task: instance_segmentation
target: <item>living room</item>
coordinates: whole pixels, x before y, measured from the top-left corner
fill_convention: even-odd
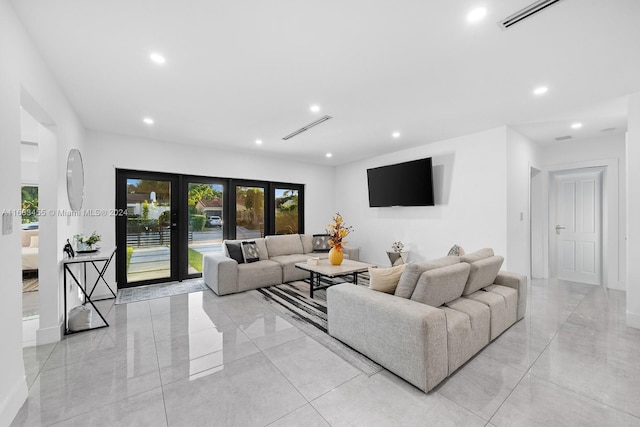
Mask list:
[[[254,80],[246,69],[236,78],[250,86],[234,85],[223,106],[208,115],[215,119],[219,110],[229,109],[242,122],[244,106],[270,100],[260,124],[283,117],[273,137],[264,137],[250,119],[237,135],[221,132],[205,140],[194,130],[201,126],[183,95],[169,108],[168,93],[132,92],[111,96],[106,85],[102,96],[123,104],[135,103],[136,116],[122,126],[94,121],[100,106],[75,86],[71,93],[67,89],[71,75],[59,75],[64,45],[51,45],[32,32],[47,10],[41,3],[3,0],[0,5],[0,107],[3,185],[0,189],[3,210],[19,207],[21,108],[39,123],[41,165],[40,200],[42,209],[68,209],[65,170],[68,151],[77,147],[82,153],[85,170],[84,209],[112,209],[116,198],[115,169],[122,169],[305,184],[305,234],[321,233],[337,210],[355,227],[348,244],[360,248],[360,260],[388,267],[387,251],[393,242],[400,240],[411,250],[411,263],[443,257],[454,243],[471,251],[489,246],[506,258],[502,269],[534,277],[551,277],[548,252],[531,250],[548,246],[544,231],[556,224],[542,224],[538,230],[530,217],[538,209],[547,213],[549,202],[546,191],[534,199],[533,185],[549,186],[530,178],[538,170],[549,176],[555,171],[574,168],[607,167],[607,177],[603,213],[606,254],[603,258],[603,284],[609,289],[626,292],[625,314],[629,326],[640,327],[640,296],[639,277],[640,231],[632,220],[639,213],[640,189],[628,184],[638,182],[638,170],[626,167],[639,161],[640,101],[637,60],[632,49],[637,32],[631,24],[639,6],[626,0],[605,13],[604,6],[592,2],[587,6],[618,22],[619,31],[591,37],[582,32],[598,19],[593,11],[572,37],[587,39],[575,57],[588,56],[591,48],[601,56],[613,45],[616,61],[589,62],[591,70],[571,68],[559,81],[549,82],[548,99],[536,97],[530,91],[548,80],[546,69],[565,66],[561,50],[540,58],[539,65],[525,74],[511,92],[527,105],[522,117],[484,107],[508,101],[487,93],[466,99],[463,92],[485,84],[493,89],[500,85],[475,57],[460,64],[477,66],[477,74],[446,76],[436,70],[424,79],[441,80],[402,106],[389,91],[373,96],[358,78],[378,62],[365,60],[361,68],[349,68],[343,74],[327,69],[327,82],[349,75],[353,92],[334,94],[328,83],[316,84],[316,95],[303,93],[304,82],[292,81],[299,99],[280,97],[275,85],[266,99],[246,95],[261,86],[270,86],[272,77]],[[100,232],[103,248],[116,245],[115,217],[52,217],[40,218],[40,326],[37,343],[46,344],[64,340],[60,332],[63,300],[61,250],[66,240],[77,233]],[[367,198],[366,169],[427,157],[433,158],[435,207],[370,209]],[[28,395],[22,351],[21,294],[13,285],[0,302],[1,335],[6,348],[0,370],[0,424],[9,425]],[[100,62],[68,60],[70,66],[92,69],[94,75],[132,72],[162,88],[182,49],[167,42],[167,68],[159,68],[141,55],[139,67],[131,71]],[[3,234],[0,252],[7,282],[20,283],[18,217],[12,217],[13,233]],[[281,141],[283,135],[326,114],[335,118],[307,132],[313,144],[303,138]],[[489,4],[491,30],[506,35],[494,23],[530,2],[509,6]],[[576,9],[575,1],[566,0],[539,15],[557,25],[554,16],[565,17]],[[371,127],[351,143],[336,140],[341,131],[368,123]],[[363,56],[385,53],[400,61],[408,52],[390,52],[384,45],[385,36],[375,36],[382,47],[364,52]],[[420,97],[430,95],[441,100],[442,109],[420,110]],[[364,120],[355,106],[369,103],[380,106],[379,114]],[[408,117],[398,139],[390,135],[399,126],[383,120],[389,115]],[[376,81],[409,79],[409,72],[376,76]],[[456,116],[459,129],[437,127],[448,116]],[[338,52],[331,60],[348,65],[353,52]],[[592,106],[601,101],[612,109],[596,109],[592,122],[586,122]],[[584,121],[585,136],[568,126],[579,119]],[[533,138],[544,123],[554,125],[543,137]],[[464,26],[464,13],[476,4],[457,5]],[[230,82],[234,71],[227,70],[216,79]],[[155,123],[151,126],[141,122],[144,114],[154,115]],[[573,134],[575,141],[557,142],[553,138]],[[437,50],[436,41],[430,39],[424,50]],[[211,78],[193,70],[193,80]],[[524,38],[523,44],[531,49],[536,39]],[[313,102],[322,107],[321,113],[308,110]],[[136,103],[148,96],[145,112]],[[414,72],[438,67],[428,62]],[[355,37],[341,22],[344,37]],[[242,39],[238,47],[248,47],[250,40]],[[429,16],[429,24],[436,26],[437,16]],[[114,271],[108,271],[108,281],[116,280]],[[602,83],[606,80],[618,80],[618,86]],[[83,26],[73,36],[92,30]],[[233,99],[233,91],[242,91],[242,97]],[[409,126],[422,132],[411,136]],[[543,39],[548,48],[555,41]],[[592,95],[586,83],[595,85]],[[376,25],[385,20],[376,15]],[[620,124],[620,103],[624,114]]]

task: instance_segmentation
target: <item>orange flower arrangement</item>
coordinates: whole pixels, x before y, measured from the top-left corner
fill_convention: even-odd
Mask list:
[[[326,233],[330,235],[329,242],[330,246],[335,248],[341,250],[343,245],[348,243],[342,239],[353,231],[353,227],[344,225],[343,219],[340,213],[336,213],[336,215],[332,219],[334,223],[328,224],[329,229],[325,229]]]

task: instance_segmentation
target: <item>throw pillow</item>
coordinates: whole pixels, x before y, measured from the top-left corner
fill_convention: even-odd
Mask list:
[[[244,262],[244,258],[242,250],[242,247],[240,242],[226,242],[227,251],[229,255],[229,257],[233,259],[239,264],[245,263]]]
[[[30,244],[29,247],[32,248],[38,248],[39,246],[39,236],[31,236],[30,240]]]
[[[369,267],[369,271],[370,281],[369,288],[373,290],[393,294],[397,286],[401,276],[407,264],[404,264],[389,268],[375,268]]]
[[[330,235],[326,234],[313,234],[313,252],[329,252],[331,248],[329,241]]]
[[[245,263],[250,263],[259,261],[259,253],[257,245],[255,241],[242,241],[242,252]]]
[[[450,249],[449,253],[448,251],[448,256],[461,256],[465,254],[465,253],[464,249],[456,244]]]

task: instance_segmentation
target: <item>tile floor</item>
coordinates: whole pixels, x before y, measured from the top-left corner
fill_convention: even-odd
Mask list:
[[[102,426],[402,426],[435,425],[478,426],[578,425],[583,426],[640,426],[640,330],[625,327],[625,293],[618,291],[606,292],[600,287],[558,281],[536,280],[530,285],[527,315],[427,395],[387,371],[367,376],[306,335],[249,292],[220,298],[208,291],[118,306],[102,301],[112,327],[70,336],[59,343],[23,349],[30,396],[11,425]]]

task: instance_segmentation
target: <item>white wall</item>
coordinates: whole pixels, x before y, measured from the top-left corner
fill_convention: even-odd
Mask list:
[[[607,225],[608,233],[604,242],[607,254],[607,259],[603,260],[603,271],[606,272],[605,279],[608,287],[616,289],[626,289],[625,281],[626,265],[625,229],[626,217],[625,177],[626,175],[624,134],[605,134],[598,138],[579,140],[544,146],[540,152],[540,165],[547,171],[579,168],[597,166],[607,166],[606,180],[605,185],[606,198],[604,205],[603,219]]]
[[[82,147],[83,129],[47,67],[27,35],[7,0],[0,0],[0,92],[0,188],[0,210],[15,210],[20,208],[21,163],[20,142],[20,104],[24,105],[26,110],[38,120],[46,116],[55,127],[54,131],[58,141],[55,157],[49,161],[63,167],[69,147]],[[9,425],[26,397],[27,393],[22,356],[22,345],[20,227],[20,218],[16,216],[11,220],[15,231],[7,235],[0,235],[0,269],[3,274],[3,292],[0,301],[0,341],[3,347],[0,368],[0,425]],[[49,233],[56,240],[42,243],[52,248],[60,248],[58,238],[73,232],[78,222],[63,223]],[[43,325],[52,331],[51,335],[38,333],[38,339],[55,335],[59,338],[62,313],[58,312],[55,317],[57,325]],[[50,253],[54,270],[40,273],[56,278],[59,270],[56,260],[58,249]],[[56,205],[61,205],[65,201],[60,199],[60,183],[64,181],[64,175],[47,177],[58,186]],[[59,296],[59,281],[52,280]]]
[[[507,246],[507,254],[509,261],[509,271],[530,276],[531,268],[530,263],[531,257],[530,208],[530,192],[529,187],[531,166],[537,166],[539,147],[528,139],[512,129],[507,128]]]
[[[171,143],[94,131],[88,131],[84,158],[85,164],[85,209],[113,209],[115,205],[115,168],[219,177],[275,181],[305,184],[305,233],[322,233],[334,210],[334,167],[308,164],[261,155],[259,149],[252,153],[233,152],[199,146]],[[111,247],[115,245],[115,217],[86,217],[85,222],[85,232],[96,231],[103,236],[102,247]],[[115,268],[110,268],[108,279],[113,281]]]
[[[626,215],[628,219],[626,232],[627,242],[626,241],[628,271],[627,276],[627,324],[636,328],[640,328],[640,220],[640,169],[640,92],[630,96],[629,100],[628,121],[628,131],[626,141],[626,163],[627,167],[626,182],[627,207]]]
[[[343,216],[348,225],[354,225],[354,232],[346,239],[353,245],[361,247],[361,259],[381,265],[390,265],[386,253],[394,241],[402,241],[410,252],[409,260],[413,262],[445,256],[452,245],[458,244],[468,251],[492,246],[497,254],[507,255],[506,152],[506,127],[498,128],[438,142],[336,167],[336,208]],[[366,170],[369,168],[418,159],[432,156],[433,165],[436,207],[422,207],[369,208]],[[506,261],[503,268],[508,268]]]

